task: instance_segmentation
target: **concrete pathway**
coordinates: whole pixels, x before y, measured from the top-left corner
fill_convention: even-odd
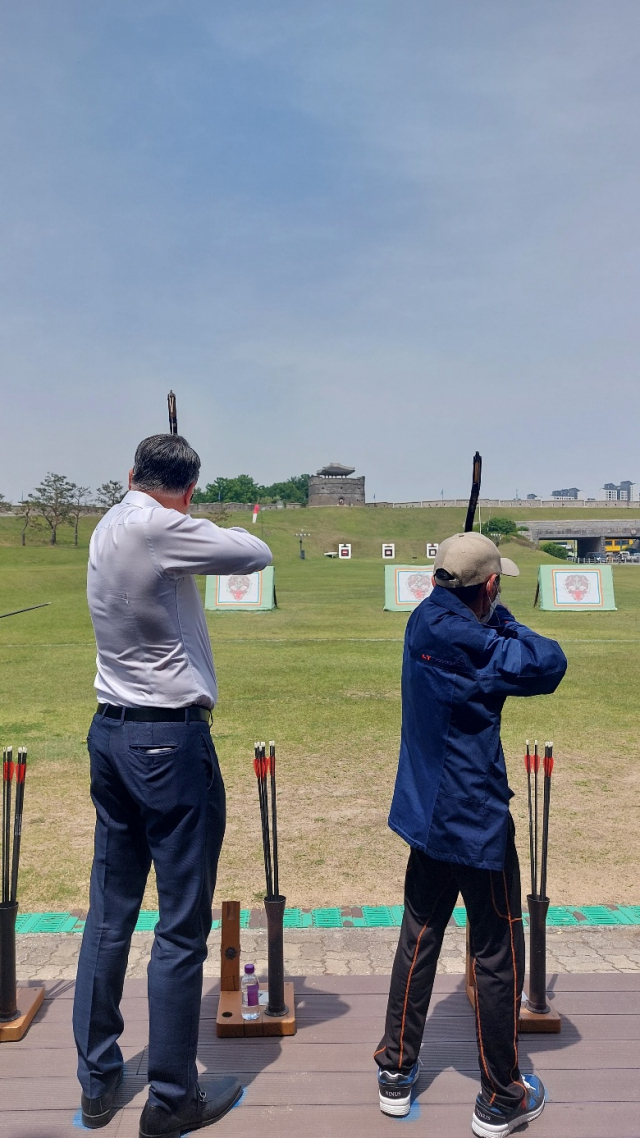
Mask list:
[[[343,975],[390,974],[399,929],[374,929],[356,928],[335,930],[306,929],[285,931],[285,967],[289,975]],[[556,973],[640,973],[640,926],[618,927],[547,929],[548,977]],[[74,979],[81,939],[77,934],[26,934],[17,937],[17,957],[18,979]],[[464,972],[465,930],[447,928],[438,972],[458,975]],[[242,931],[242,959],[255,961],[259,973],[266,972],[266,931],[261,929]],[[153,933],[134,933],[130,953],[128,974],[130,978],[145,977]],[[209,957],[205,965],[205,976],[219,976],[220,932],[214,931],[209,940]]]

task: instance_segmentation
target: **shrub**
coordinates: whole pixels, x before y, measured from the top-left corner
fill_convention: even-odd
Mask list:
[[[568,552],[565,547],[554,542],[544,542],[539,546],[542,551],[550,556],[563,560],[568,560]]]
[[[506,536],[517,533],[517,525],[511,518],[490,518],[488,522],[483,524],[483,532],[488,535],[493,534],[498,534],[502,536]]]

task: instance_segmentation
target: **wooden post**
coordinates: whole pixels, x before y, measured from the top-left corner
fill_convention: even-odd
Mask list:
[[[222,903],[221,918],[221,967],[220,990],[229,992],[240,990],[240,901],[227,901]]]

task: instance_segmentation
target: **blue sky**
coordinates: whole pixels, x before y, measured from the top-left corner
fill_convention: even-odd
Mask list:
[[[485,457],[484,494],[508,496],[576,484],[593,495],[605,480],[640,479],[638,452],[640,28],[638,0],[536,0],[536,4],[466,0],[323,1],[219,0],[5,0],[0,8],[0,345],[2,400],[1,492],[14,499],[52,469],[90,486],[125,475],[138,440],[166,427],[166,391],[177,391],[180,429],[203,456],[203,480],[245,472],[267,482],[338,460],[367,475],[367,495],[399,500],[467,493],[471,456],[478,447]]]

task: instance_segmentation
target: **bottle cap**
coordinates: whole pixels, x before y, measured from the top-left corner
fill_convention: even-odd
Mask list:
[[[255,965],[252,963],[247,963],[244,967],[245,973],[249,975],[253,975],[255,971]]]

